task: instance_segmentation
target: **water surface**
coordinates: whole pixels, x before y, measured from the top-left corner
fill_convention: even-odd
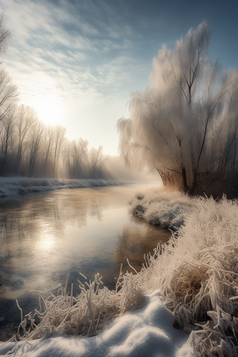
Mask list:
[[[80,271],[89,279],[93,279],[95,273],[99,272],[103,277],[104,285],[114,289],[116,279],[122,262],[125,270],[131,270],[127,265],[127,258],[136,270],[140,270],[144,255],[153,249],[159,241],[165,242],[170,234],[163,230],[157,229],[128,216],[128,202],[136,192],[145,190],[147,186],[130,185],[84,189],[69,189],[32,195],[5,202],[0,204],[0,233],[0,317],[5,317],[0,323],[5,332],[10,325],[18,324],[20,315],[16,307],[15,299],[18,299],[25,314],[36,307],[37,302],[31,290],[42,290],[46,287],[52,289],[61,283],[64,284],[67,274],[70,273],[69,283],[74,283],[74,293],[79,293],[78,282]]]

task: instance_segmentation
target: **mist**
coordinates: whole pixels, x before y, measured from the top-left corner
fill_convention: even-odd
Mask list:
[[[225,193],[232,197],[238,194],[237,178],[238,178],[237,136],[238,120],[237,104],[238,100],[238,71],[232,68],[222,73],[222,66],[219,61],[213,62],[209,59],[208,48],[211,36],[211,30],[206,22],[202,22],[196,30],[190,29],[186,36],[177,41],[176,46],[172,52],[165,44],[153,60],[154,69],[151,73],[148,85],[144,91],[137,91],[131,94],[129,105],[130,119],[122,118],[118,120],[117,126],[120,137],[119,150],[127,165],[141,170],[142,167],[147,166],[151,169],[158,172],[165,186],[174,186],[186,192],[211,194],[217,196]]]
[[[35,110],[29,106],[19,105],[14,107],[14,112],[10,116],[5,116],[0,123],[0,135],[1,139],[0,148],[0,176],[19,176],[44,178],[49,177],[69,179],[119,179],[136,181],[146,179],[146,173],[139,174],[125,168],[123,161],[119,156],[104,155],[103,150],[103,146],[96,148],[90,147],[88,141],[81,138],[71,141],[66,138],[66,129],[62,126],[48,126],[39,121]]]

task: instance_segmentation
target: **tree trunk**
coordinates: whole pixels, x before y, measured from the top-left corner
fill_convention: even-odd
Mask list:
[[[186,193],[188,190],[187,178],[186,171],[185,167],[182,166],[182,173],[183,185],[183,189]]]

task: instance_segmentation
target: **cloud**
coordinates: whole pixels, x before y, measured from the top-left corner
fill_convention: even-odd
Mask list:
[[[115,120],[124,115],[124,107],[132,91],[145,88],[152,66],[152,58],[157,55],[164,42],[173,47],[177,38],[192,26],[196,26],[206,14],[204,5],[202,9],[203,15],[197,24],[197,9],[195,22],[193,11],[187,21],[183,15],[188,11],[183,1],[177,5],[168,4],[161,1],[125,0],[116,1],[106,0],[40,0],[0,0],[0,8],[5,13],[6,25],[12,33],[13,43],[4,62],[19,90],[21,97],[21,102],[31,105],[32,100],[38,96],[52,96],[64,107],[66,112],[74,112],[74,119],[66,118],[67,124],[70,120],[82,124],[82,119],[77,119],[81,116],[88,122],[91,116],[103,126],[107,116],[107,125],[111,119],[115,127]],[[205,6],[207,11],[214,14],[213,6],[209,4]],[[85,132],[85,138],[90,139],[91,131]],[[76,130],[72,128],[71,132],[76,135]],[[115,133],[114,142],[118,139]],[[111,113],[107,112],[110,106]]]
[[[137,73],[141,72],[141,61],[135,61],[131,52],[132,47],[136,45],[135,38],[140,36],[135,34],[129,26],[122,27],[115,19],[111,9],[105,1],[99,4],[90,1],[77,3],[66,1],[53,2],[49,1],[15,0],[0,0],[1,7],[5,13],[7,24],[13,35],[13,44],[5,62],[8,69],[19,89],[21,94],[21,101],[25,102],[31,100],[32,97],[42,94],[53,93],[67,105],[83,103],[83,105],[101,104],[105,103],[110,99],[122,96]]]

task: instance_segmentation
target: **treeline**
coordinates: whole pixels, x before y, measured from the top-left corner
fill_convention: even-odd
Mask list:
[[[66,129],[59,125],[54,127],[45,125],[37,119],[37,114],[34,109],[28,106],[21,105],[14,108],[8,114],[4,116],[0,122],[0,176],[13,175],[47,177],[86,178],[96,178],[104,176],[103,165],[105,158],[103,154],[101,145],[98,149],[93,148],[89,149],[88,141],[82,139],[70,141],[65,137]]]
[[[88,141],[82,139],[71,141],[67,140],[65,136],[66,132],[65,128],[61,126],[47,126],[40,122],[34,109],[28,106],[18,105],[18,99],[19,95],[17,87],[13,84],[11,78],[5,68],[2,61],[0,63],[0,176],[15,175],[45,177],[88,178],[98,178],[104,177],[103,165],[105,158],[102,152],[102,145],[97,149],[93,148],[89,149]],[[11,35],[4,25],[4,18],[2,14],[0,17],[0,57],[3,58],[6,53]]]

